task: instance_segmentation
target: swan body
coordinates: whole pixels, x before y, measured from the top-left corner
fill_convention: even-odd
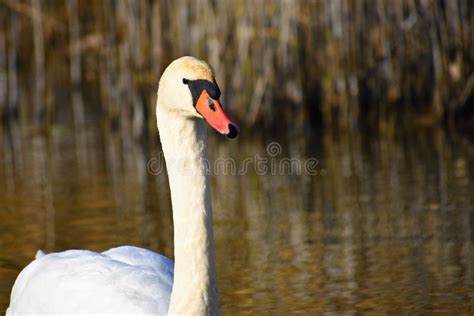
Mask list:
[[[209,64],[192,57],[182,57],[171,63],[164,72],[160,80],[156,108],[157,123],[169,177],[173,210],[175,263],[169,259],[146,249],[129,246],[117,247],[101,253],[84,250],[68,250],[63,252],[46,254],[39,250],[35,259],[19,275],[13,287],[7,315],[37,315],[72,314],[76,315],[107,314],[136,315],[219,315],[219,307],[213,236],[209,177],[204,167],[207,159],[207,134],[204,119],[219,132],[233,138],[238,134],[238,128],[225,114],[218,100],[220,92]]]
[[[73,308],[81,313],[111,313],[135,315],[145,314],[153,312],[164,316],[168,309],[173,280],[174,265],[172,261],[163,256],[142,248],[127,246],[123,246],[100,253],[83,250],[69,250],[58,253],[52,253],[39,257],[31,263],[21,272],[15,285],[10,308],[7,313],[13,315],[38,314],[69,314]]]

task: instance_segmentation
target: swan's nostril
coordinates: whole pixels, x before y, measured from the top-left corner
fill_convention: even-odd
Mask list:
[[[214,103],[214,102],[209,96],[208,99],[208,104],[210,108],[214,113],[216,110]]]
[[[237,127],[235,125],[231,124],[229,124],[229,133],[226,135],[230,138],[235,138],[238,134],[239,133]]]

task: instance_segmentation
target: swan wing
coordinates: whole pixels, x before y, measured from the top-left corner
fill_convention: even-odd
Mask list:
[[[103,253],[98,253],[82,250],[70,250],[58,253],[52,253],[41,256],[29,264],[19,275],[12,290],[11,300],[7,315],[30,315],[44,313],[49,315],[60,314],[98,314],[107,313],[129,315],[151,314],[158,315],[166,315],[168,309],[173,280],[173,263],[169,259],[145,249],[126,246],[112,249]]]
[[[173,278],[174,264],[171,260],[166,257],[149,250],[143,248],[131,246],[122,246],[113,248],[102,253],[104,255],[114,260],[118,261],[134,266],[138,266],[144,268],[150,269],[158,274],[170,274],[171,278]]]

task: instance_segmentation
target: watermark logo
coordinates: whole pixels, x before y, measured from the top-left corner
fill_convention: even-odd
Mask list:
[[[268,155],[272,157],[274,157],[278,156],[282,154],[282,146],[277,142],[272,142],[268,144],[266,150]]]
[[[323,176],[327,174],[327,170],[321,167],[318,159],[314,158],[308,158],[304,159],[282,156],[283,149],[280,143],[276,142],[271,142],[266,147],[266,155],[255,154],[255,155],[238,160],[228,157],[220,157],[211,162],[207,159],[203,159],[198,161],[192,160],[188,157],[175,157],[167,159],[167,167],[165,167],[165,160],[162,152],[156,157],[151,158],[148,162],[147,167],[148,172],[153,175],[158,175],[164,172],[176,172],[183,175],[205,174],[222,175],[244,175],[250,172],[259,175],[308,175],[312,176],[321,175]]]

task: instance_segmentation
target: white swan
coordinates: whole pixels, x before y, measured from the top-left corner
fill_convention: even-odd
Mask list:
[[[40,250],[35,259],[19,274],[12,291],[10,305],[6,315],[67,314],[120,314],[137,315],[142,314],[169,315],[219,315],[219,306],[215,264],[209,177],[204,167],[207,156],[207,137],[204,119],[219,132],[232,138],[238,135],[238,128],[225,114],[218,100],[220,93],[210,66],[204,62],[192,57],[182,57],[171,63],[164,72],[159,83],[156,114],[160,137],[168,169],[173,210],[175,264],[165,257],[148,250],[136,247],[123,246],[100,253],[83,250],[70,250],[58,253],[43,254]]]

